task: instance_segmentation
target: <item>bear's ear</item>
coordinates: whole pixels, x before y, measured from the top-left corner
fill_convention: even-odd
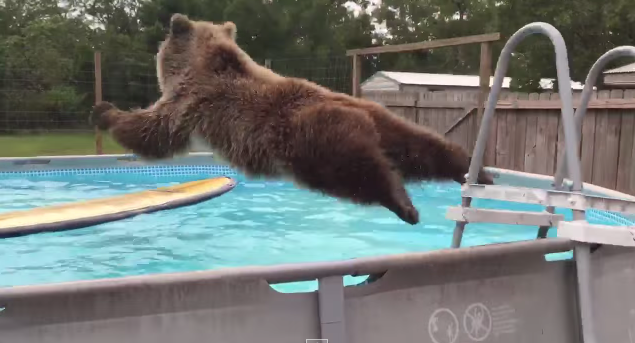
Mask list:
[[[237,29],[236,25],[232,22],[225,22],[223,25],[223,29],[226,34],[233,40],[237,39],[236,38]]]
[[[170,33],[174,35],[178,35],[182,34],[187,33],[192,29],[192,25],[188,17],[182,14],[176,13],[172,15],[170,22]]]

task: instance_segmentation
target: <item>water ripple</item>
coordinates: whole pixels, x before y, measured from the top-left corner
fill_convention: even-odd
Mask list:
[[[403,223],[388,210],[378,207],[361,207],[296,188],[287,182],[241,182],[231,193],[193,206],[143,215],[120,221],[72,231],[50,233],[0,240],[0,286],[10,286],[156,273],[187,271],[253,265],[334,260],[444,248],[449,246],[454,223],[445,219],[446,208],[460,203],[460,187],[454,183],[411,185],[408,190],[420,212],[421,224],[414,226]],[[99,177],[68,176],[23,178],[17,176],[0,180],[0,212],[4,212],[134,192],[207,177],[142,177],[122,174]],[[469,225],[464,242],[470,245],[534,238],[536,228],[531,227],[503,228],[491,225]],[[523,209],[523,204],[513,205],[475,201],[475,206],[500,207]]]

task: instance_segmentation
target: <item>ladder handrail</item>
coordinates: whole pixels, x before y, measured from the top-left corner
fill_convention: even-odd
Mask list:
[[[540,33],[547,36],[551,41],[555,49],[558,84],[562,106],[562,115],[566,150],[572,150],[576,148],[578,139],[574,122],[571,84],[566,47],[563,37],[557,29],[548,23],[536,22],[525,25],[509,38],[501,52],[496,68],[493,86],[490,93],[473,152],[468,175],[468,183],[472,184],[476,182],[479,170],[483,163],[483,157],[489,132],[490,123],[494,114],[495,107],[505,74],[507,70],[511,54],[516,46],[529,35]],[[572,191],[581,191],[582,187],[580,161],[577,154],[566,154],[567,163],[573,183]]]
[[[635,46],[620,46],[610,50],[601,56],[594,64],[591,68],[586,78],[584,88],[581,97],[581,101],[580,105],[576,110],[574,114],[574,119],[577,135],[576,151],[576,156],[578,156],[578,152],[577,147],[580,143],[581,139],[581,127],[592,93],[598,77],[608,63],[613,60],[620,57],[630,56],[635,58]],[[567,171],[567,167],[564,163],[565,159],[561,159],[558,163],[554,179],[554,187],[558,188],[562,187],[563,180]],[[566,159],[568,149],[564,149],[564,155]]]

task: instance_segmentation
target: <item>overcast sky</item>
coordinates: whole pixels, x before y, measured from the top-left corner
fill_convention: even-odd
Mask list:
[[[344,5],[349,9],[352,10],[357,14],[361,11],[361,7],[356,4],[353,2],[349,2]],[[374,23],[376,33],[386,33],[386,29],[385,24],[381,23]],[[371,4],[367,10],[367,13],[369,13],[374,9],[380,4],[381,4],[381,0],[370,0]]]

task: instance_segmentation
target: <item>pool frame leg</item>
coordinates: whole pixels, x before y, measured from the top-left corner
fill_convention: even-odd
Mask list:
[[[332,276],[318,279],[318,298],[321,338],[327,340],[328,343],[346,343],[346,332],[344,310],[344,284],[342,276]]]
[[[591,258],[590,245],[585,243],[577,243],[574,249],[574,254],[576,263],[579,309],[582,329],[583,343],[597,343],[595,329],[593,319],[592,291],[591,274]]]

